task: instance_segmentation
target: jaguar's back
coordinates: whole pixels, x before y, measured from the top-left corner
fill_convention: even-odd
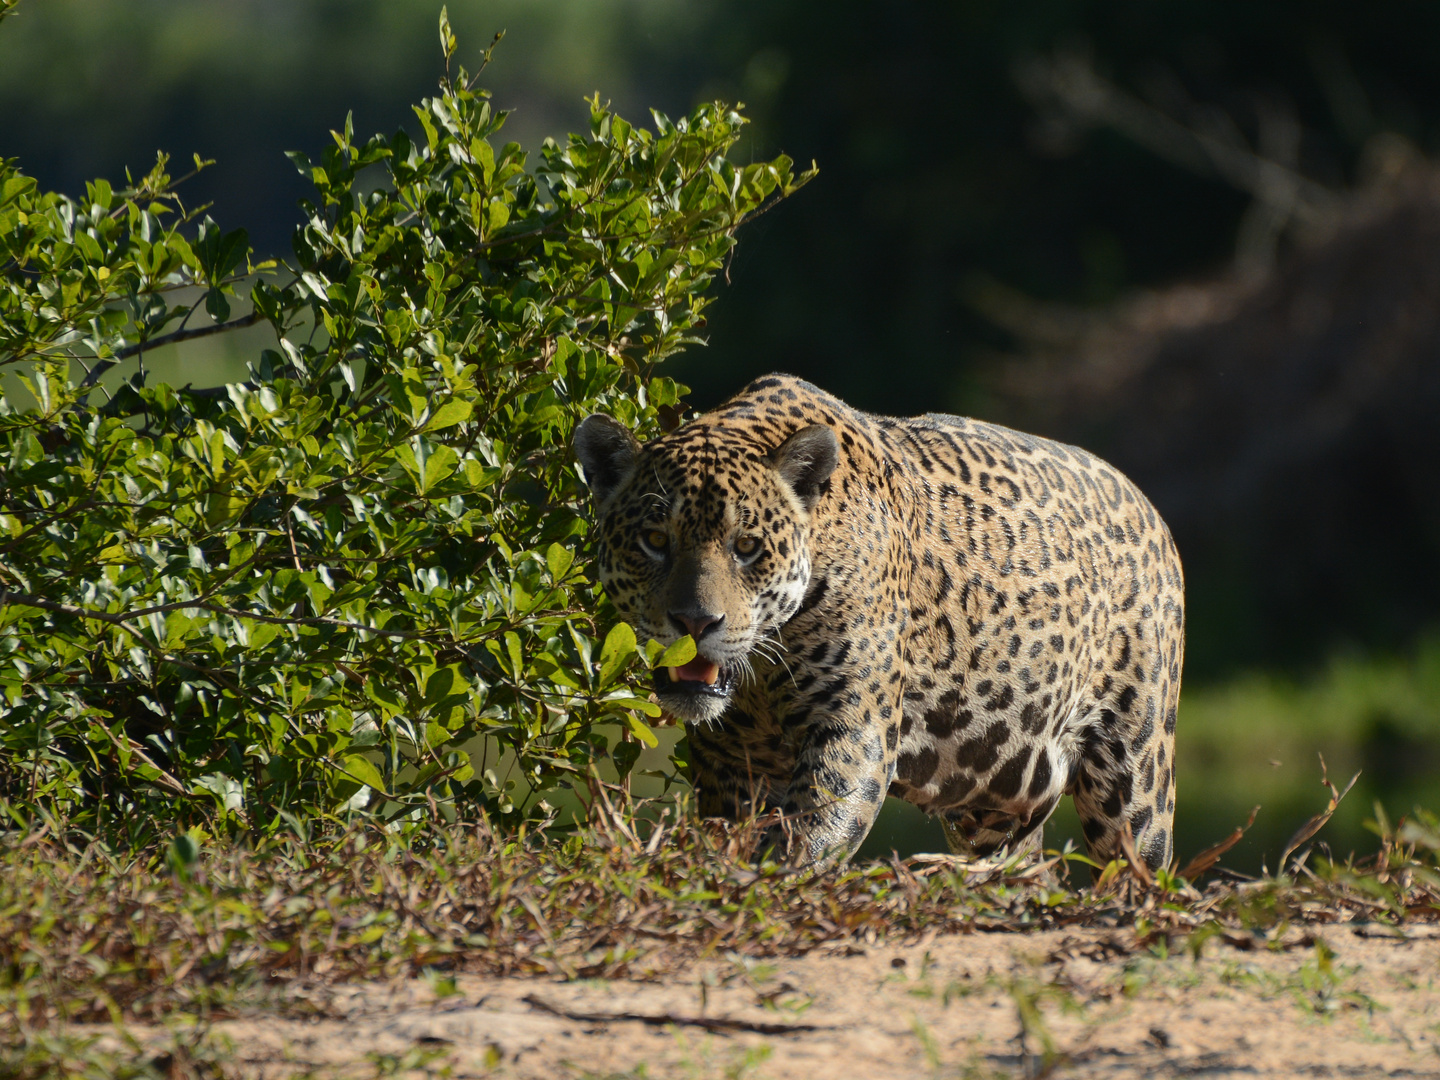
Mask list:
[[[989,424],[940,414],[887,425],[899,455],[911,462],[915,498],[907,686],[893,793],[948,818],[957,829],[951,838],[986,851],[1008,838],[1013,845],[1048,815],[1062,792],[1074,793],[1088,841],[1101,853],[1114,853],[1118,830],[1128,821],[1141,853],[1156,866],[1169,860],[1174,802],[1173,741],[1183,653],[1183,581],[1174,543],[1154,507],[1117,471],[1082,450]]]

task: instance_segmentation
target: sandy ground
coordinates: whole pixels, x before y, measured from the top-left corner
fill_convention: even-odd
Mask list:
[[[1289,931],[1270,942],[1237,934],[1207,941],[1197,961],[1180,941],[1143,943],[1133,929],[982,933],[767,963],[726,959],[700,964],[662,983],[459,978],[438,997],[433,982],[344,987],[329,1001],[330,1019],[245,1018],[216,1023],[212,1034],[230,1040],[229,1067],[246,1077],[372,1076],[737,1078],[1096,1077],[1440,1077],[1440,928],[1412,928],[1404,938],[1374,923]]]

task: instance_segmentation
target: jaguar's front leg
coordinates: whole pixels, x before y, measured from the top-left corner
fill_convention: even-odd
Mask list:
[[[730,708],[718,724],[693,724],[687,726],[688,763],[687,774],[693,789],[699,816],[739,822],[777,808],[781,803],[793,770],[790,761],[776,756],[771,745],[776,740],[764,736],[769,732],[742,709]]]
[[[786,819],[779,832],[793,862],[833,864],[851,857],[873,826],[895,773],[900,711],[898,699],[894,702],[864,690],[849,693],[849,699],[838,707],[815,704],[807,712],[787,717],[786,726],[798,725],[801,735],[795,770],[780,804]]]

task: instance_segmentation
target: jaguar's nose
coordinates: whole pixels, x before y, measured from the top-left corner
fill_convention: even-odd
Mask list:
[[[673,611],[669,613],[671,621],[691,636],[698,644],[705,635],[717,632],[723,623],[725,617],[723,613],[717,615],[706,612],[688,611],[683,612]]]

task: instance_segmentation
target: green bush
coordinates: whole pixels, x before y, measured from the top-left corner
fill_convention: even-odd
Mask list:
[[[96,180],[80,200],[43,192],[10,161],[0,161],[0,360],[10,393],[0,403],[0,795],[18,819],[43,813],[73,827],[142,837],[179,826],[267,832],[300,815],[365,813],[389,822],[484,810],[512,820],[610,754],[623,774],[639,752],[632,738],[609,747],[595,725],[610,724],[652,743],[644,663],[623,624],[599,640],[599,593],[574,552],[587,532],[568,437],[581,417],[602,408],[646,434],[677,415],[684,388],[654,372],[663,359],[699,339],[707,285],[726,259],[738,224],[805,181],[784,157],[738,168],[725,159],[744,119],[719,103],[642,131],[592,100],[589,136],[546,142],[533,170],[520,146],[495,140],[505,120],[466,71],[448,72],[456,44],[441,13],[446,72],[438,94],[415,108],[419,132],[355,142],[349,121],[317,162],[292,155],[315,189],[287,262],[256,262],[243,230],[228,232],[184,207],[163,157],[147,176],[120,189]],[[172,387],[146,380],[147,350],[263,322],[276,343],[253,359],[248,382],[217,388]],[[487,748],[478,773],[465,746]]]

